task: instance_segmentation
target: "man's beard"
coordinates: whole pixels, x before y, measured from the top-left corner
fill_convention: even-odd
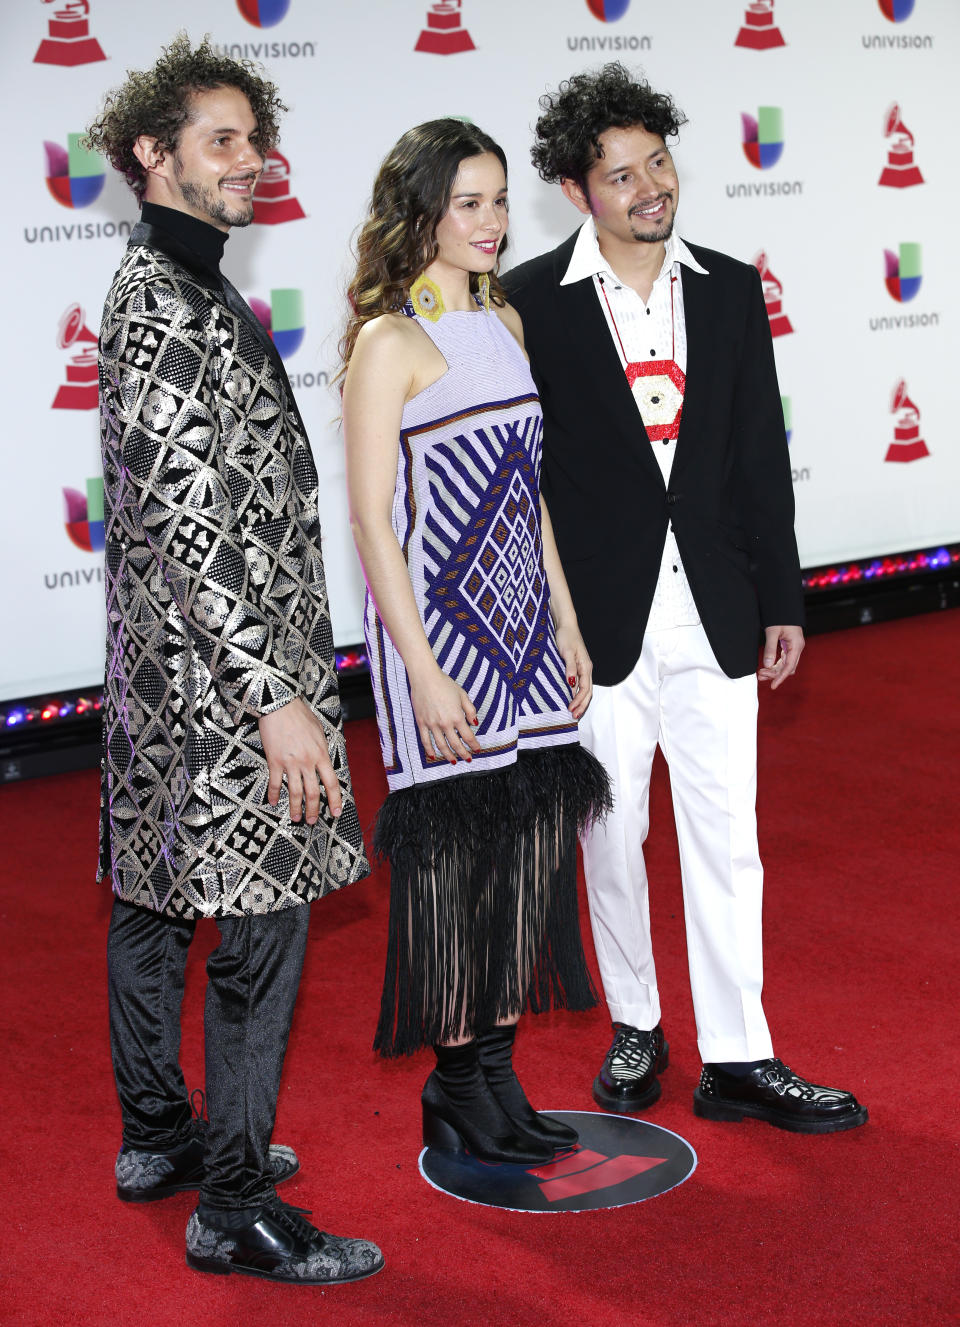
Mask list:
[[[253,211],[252,198],[248,203],[230,207],[226,200],[218,196],[209,188],[183,178],[179,164],[175,160],[174,171],[182,197],[195,210],[202,213],[213,223],[233,227],[246,227],[253,221]]]
[[[673,196],[668,193],[663,193],[657,197],[666,201],[668,205],[668,210],[663,219],[652,231],[640,232],[631,227],[632,237],[637,241],[643,243],[660,243],[669,240],[673,231],[675,220],[675,210],[673,206]],[[637,208],[628,213],[628,220],[640,209]]]

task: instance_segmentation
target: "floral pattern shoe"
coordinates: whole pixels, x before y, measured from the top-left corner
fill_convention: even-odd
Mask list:
[[[366,1240],[334,1236],[319,1230],[304,1219],[305,1211],[276,1199],[262,1208],[253,1223],[238,1229],[222,1229],[201,1218],[196,1210],[191,1216],[186,1229],[186,1263],[194,1270],[224,1275],[235,1272],[271,1280],[295,1283],[327,1285],[362,1279],[380,1271],[384,1265],[383,1255],[375,1244]]]
[[[167,1152],[151,1152],[123,1147],[118,1154],[115,1169],[118,1199],[128,1202],[147,1202],[159,1200],[180,1192],[199,1188],[204,1178],[205,1126],[203,1121],[194,1121],[194,1135],[177,1148]],[[269,1148],[269,1166],[273,1183],[277,1185],[292,1177],[300,1168],[300,1163],[293,1149],[287,1146],[271,1144]]]

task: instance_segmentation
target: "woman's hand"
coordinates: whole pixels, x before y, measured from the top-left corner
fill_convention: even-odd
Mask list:
[[[478,723],[477,712],[467,693],[436,666],[424,675],[411,679],[411,698],[422,744],[428,759],[446,759],[454,765],[460,759],[470,762],[473,754],[482,751],[473,729]],[[434,750],[440,753],[434,757]]]
[[[573,698],[569,707],[574,718],[580,720],[588,708],[592,695],[592,663],[577,626],[558,625],[555,632],[558,648],[565,667],[567,681],[573,692]]]

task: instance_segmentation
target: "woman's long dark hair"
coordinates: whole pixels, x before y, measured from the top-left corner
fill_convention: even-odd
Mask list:
[[[407,131],[383,160],[374,184],[369,212],[357,239],[357,269],[347,291],[351,313],[339,346],[343,369],[349,362],[361,326],[387,311],[401,309],[415,280],[437,257],[436,227],[448,209],[459,166],[464,159],[487,153],[495,154],[507,174],[506,156],[500,146],[477,126],[451,117],[427,122]],[[505,304],[505,295],[494,272],[490,274],[490,294],[495,303]],[[471,274],[471,290],[477,290],[478,275]],[[505,236],[500,247],[501,257],[508,243]]]

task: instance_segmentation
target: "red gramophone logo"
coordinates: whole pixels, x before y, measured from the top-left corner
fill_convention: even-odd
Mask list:
[[[793,332],[792,324],[782,308],[783,285],[770,269],[766,253],[762,251],[754,258],[754,265],[759,272],[762,284],[765,304],[770,326],[771,335],[775,337]]]
[[[929,455],[929,449],[920,435],[920,411],[907,394],[905,379],[896,384],[891,403],[891,413],[895,415],[894,440],[889,446],[885,458],[885,462],[911,462]]]
[[[756,0],[746,6],[744,21],[735,42],[736,46],[756,50],[763,50],[785,46],[785,41],[774,19],[774,0]]]
[[[107,59],[96,38],[90,35],[88,17],[90,6],[89,0],[42,0],[42,4],[61,3],[61,7],[53,11],[52,17],[48,19],[48,36],[42,40],[34,57],[34,62],[69,67]]]
[[[461,0],[438,0],[430,6],[427,15],[427,25],[421,32],[414,49],[421,52],[448,55],[473,50],[475,46],[467,30],[462,27]]]
[[[286,157],[276,150],[271,150],[266,157],[264,167],[253,197],[255,223],[271,225],[304,218],[305,214],[298,200],[290,191],[290,164]]]
[[[85,326],[83,310],[79,304],[73,304],[67,308],[60,320],[57,332],[57,343],[61,351],[77,347],[77,353],[72,354],[68,362],[66,372],[66,382],[59,387],[51,408],[82,410],[96,408],[98,403],[97,337]]]
[[[904,188],[924,183],[924,179],[914,160],[913,148],[914,144],[914,137],[902,120],[899,104],[893,103],[887,114],[884,132],[886,138],[891,140],[888,152],[887,164],[882,173],[879,181],[880,185],[898,188]]]

